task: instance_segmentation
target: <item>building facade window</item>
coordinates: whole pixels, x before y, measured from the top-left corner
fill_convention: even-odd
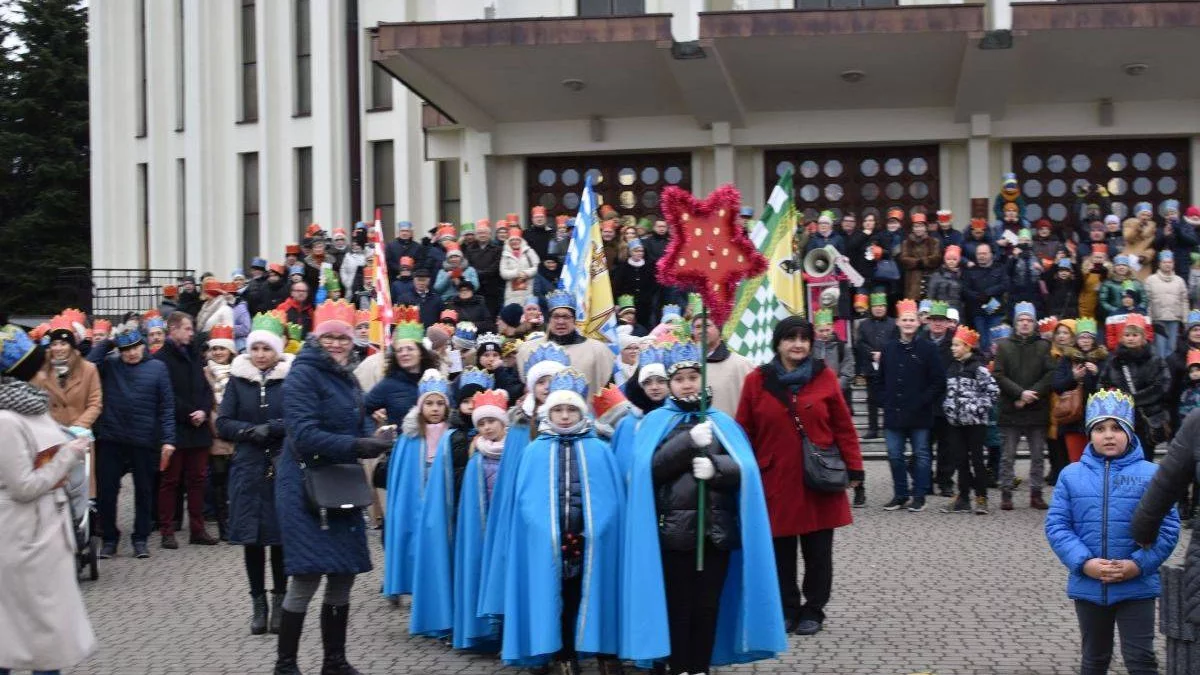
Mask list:
[[[187,207],[186,174],[186,168],[185,159],[179,157],[176,161],[176,171],[177,177],[176,195],[178,246],[178,266],[181,270],[187,267],[187,222],[186,211]]]
[[[460,160],[443,160],[438,162],[438,193],[439,203],[438,214],[439,222],[458,223],[463,222],[461,211],[461,189]]]
[[[393,79],[390,74],[378,64],[373,64],[371,68],[371,77],[370,98],[368,111],[376,111],[391,110],[393,106]]]
[[[1188,140],[1184,138],[1145,138],[1141,139],[1108,139],[1101,141],[1068,141],[1017,143],[1012,144],[1013,172],[1017,175],[1025,205],[1025,218],[1032,222],[1044,217],[1053,222],[1079,226],[1085,203],[1076,195],[1092,186],[1102,186],[1112,204],[1105,209],[1122,218],[1127,217],[1138,202],[1151,202],[1159,219],[1165,214],[1164,201],[1174,199],[1185,205],[1190,203],[1190,173]]]
[[[136,134],[139,138],[147,136],[148,83],[147,78],[147,27],[146,0],[137,0],[136,10],[137,14],[136,38],[137,42],[137,60],[136,67],[137,87]]]
[[[850,9],[884,7],[893,7],[899,4],[898,0],[795,0],[795,9]]]
[[[297,211],[297,224],[298,230],[301,234],[313,220],[313,183],[312,160],[312,147],[297,147],[295,151],[295,164]]]
[[[371,142],[372,162],[372,197],[375,208],[380,210],[380,218],[383,225],[384,235],[389,238],[393,236],[396,222],[394,144],[391,140]]]
[[[142,270],[149,270],[151,266],[151,234],[149,202],[148,163],[137,163],[137,178],[138,221],[140,228],[139,239],[138,264]]]
[[[592,17],[622,15],[636,15],[645,13],[645,0],[578,0],[578,17]]]
[[[244,266],[248,266],[249,261],[253,258],[260,255],[260,239],[259,234],[260,210],[259,161],[257,152],[239,154],[241,175],[242,217],[242,261]]]
[[[185,36],[185,24],[184,20],[185,0],[176,0],[175,23],[176,48],[175,59],[175,131],[180,132],[185,128],[186,85]]]
[[[815,220],[822,210],[831,210],[837,219],[848,212],[860,218],[873,213],[879,221],[889,208],[898,207],[910,214],[918,212],[931,213],[937,210],[939,198],[939,154],[937,145],[920,146],[827,148],[803,148],[769,151],[764,154],[765,187],[768,191],[789,168],[793,172],[794,198],[797,209],[805,220]]]
[[[240,4],[240,104],[240,122],[254,122],[258,120],[258,102],[256,48],[256,0],[239,0]]]
[[[295,99],[294,112],[295,116],[307,116],[311,114],[312,106],[311,41],[311,13],[309,0],[294,0],[295,48]]]
[[[691,157],[689,153],[662,154],[532,157],[527,160],[528,192],[528,206],[542,205],[550,216],[564,214],[574,217],[578,212],[581,193],[585,185],[585,178],[590,175],[599,204],[611,204],[621,216],[659,218],[660,191],[670,184],[687,190],[691,190]]]

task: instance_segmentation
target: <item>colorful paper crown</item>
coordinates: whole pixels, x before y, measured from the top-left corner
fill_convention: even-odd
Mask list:
[[[346,328],[352,330],[356,321],[356,310],[351,304],[344,300],[327,300],[316,307],[313,317],[313,327],[319,327],[328,322],[344,324]],[[324,332],[317,330],[318,333]]]
[[[478,333],[478,330],[474,323],[467,321],[460,321],[455,327],[453,338],[456,343],[461,343],[470,348],[474,347]]]
[[[234,341],[234,330],[233,326],[227,325],[214,325],[209,333],[210,342],[213,340],[225,340]]]
[[[1114,265],[1121,265],[1130,266],[1130,257],[1124,254],[1120,254],[1115,256],[1113,260]]]
[[[45,334],[49,331],[50,323],[42,323],[28,331],[28,337],[35,341],[40,341]]]
[[[932,301],[927,298],[920,300],[918,304],[918,312],[928,315],[932,307]]]
[[[990,336],[993,341],[1011,337],[1012,333],[1012,327],[1007,324],[1002,323],[992,327],[989,332]]]
[[[145,330],[148,332],[152,330],[158,329],[166,331],[166,322],[160,317],[153,317],[145,321]]]
[[[564,308],[568,309],[577,314],[578,311],[575,298],[573,294],[563,289],[556,289],[546,296],[547,307],[549,312],[553,312],[555,309]]]
[[[1036,321],[1037,319],[1037,314],[1036,309],[1032,302],[1022,301],[1015,304],[1013,316],[1014,320],[1022,315],[1028,315]]]
[[[450,384],[447,378],[437,369],[432,368],[424,371],[418,385],[418,390],[419,398],[429,394],[441,394],[448,402],[450,399]]]
[[[372,311],[369,309],[365,310],[356,310],[356,326],[360,326],[372,322]]]
[[[22,330],[16,326],[10,324],[0,328],[0,372],[7,374],[17,369],[25,359],[35,352],[37,344]]]
[[[646,348],[639,353],[639,367],[644,368],[650,365],[656,364],[665,367],[670,347],[669,345],[655,345]]]
[[[142,334],[138,329],[134,328],[117,334],[113,338],[115,344],[118,349],[126,349],[143,343],[143,338]]]
[[[71,341],[78,339],[75,323],[69,318],[61,314],[51,319],[47,332],[52,339],[61,339]]]
[[[959,326],[956,330],[953,339],[960,341],[972,348],[978,348],[980,337],[979,333],[965,326]]]
[[[302,341],[304,336],[304,330],[302,324],[292,323],[287,323],[286,326],[287,335],[290,341],[297,342],[297,343]]]
[[[679,342],[671,346],[670,350],[666,358],[666,368],[668,376],[672,375],[680,369],[689,368],[700,368],[700,351],[696,344],[692,342]]]
[[[1145,334],[1149,327],[1149,323],[1146,317],[1140,314],[1134,313],[1129,313],[1124,316],[1123,325],[1123,330],[1132,327],[1140,329]]]
[[[682,311],[678,304],[668,304],[663,306],[662,310],[661,321],[665,323],[669,321],[682,319]]]
[[[869,296],[864,293],[856,293],[853,297],[853,308],[859,312],[866,311],[869,306]]]
[[[831,325],[833,322],[833,313],[831,309],[827,308],[822,308],[815,313],[814,318],[814,325]]]
[[[252,320],[251,329],[253,331],[261,330],[270,332],[281,337],[284,335],[284,325],[287,319],[273,312],[264,312],[256,315]]]
[[[918,313],[918,305],[914,300],[908,299],[904,299],[896,302],[896,312],[898,316],[908,313],[914,314]]]
[[[397,306],[394,312],[396,323],[393,334],[393,344],[406,340],[421,342],[425,335],[425,329],[420,320],[418,307],[410,306]]]
[[[104,319],[96,319],[93,323],[93,331],[107,333],[112,330],[112,322]]]
[[[493,388],[495,382],[494,378],[488,371],[473,367],[466,368],[458,379],[458,386],[460,391],[467,387],[472,385],[484,390]]]
[[[949,304],[945,301],[939,300],[935,300],[930,303],[928,311],[930,318],[945,318],[948,316]]]
[[[570,358],[562,347],[553,343],[546,343],[536,347],[525,364],[525,373],[528,378],[530,372],[533,367],[543,362],[550,362],[559,364],[565,368],[570,366]],[[530,385],[534,382],[530,380]]]
[[[1095,318],[1083,317],[1076,320],[1076,332],[1078,336],[1086,333],[1094,337],[1098,334],[1098,326]]]
[[[492,418],[504,420],[506,416],[505,412],[508,407],[508,396],[505,390],[487,390],[478,393],[473,397],[474,407],[472,414],[472,419],[475,423],[484,418]]]
[[[505,342],[505,338],[498,334],[489,332],[479,335],[476,340],[476,347],[479,354],[489,351],[495,351],[502,354],[502,349]]]
[[[1044,335],[1053,333],[1056,329],[1059,322],[1057,317],[1049,316],[1039,320],[1037,323],[1038,333]]]
[[[627,294],[617,297],[617,306],[622,309],[634,309],[634,296]]]
[[[622,391],[614,385],[610,384],[602,389],[593,396],[592,405],[595,416],[599,418],[615,407],[627,401],[627,399]]]
[[[1200,349],[1189,349],[1187,353],[1187,367],[1190,368],[1194,366],[1200,366]]]
[[[1129,395],[1122,391],[1115,389],[1103,389],[1088,397],[1086,408],[1086,421],[1085,425],[1089,431],[1097,423],[1106,419],[1114,419],[1132,435],[1134,412],[1134,401]]]
[[[886,306],[887,302],[887,294],[882,292],[875,293],[870,293],[869,300],[870,306]]]
[[[1200,309],[1193,309],[1188,312],[1186,322],[1187,326],[1189,329],[1194,326],[1200,325]]]
[[[580,372],[572,368],[568,368],[552,376],[549,389],[551,394],[556,392],[567,391],[572,392],[580,397],[583,401],[587,401],[588,387],[586,377]]]

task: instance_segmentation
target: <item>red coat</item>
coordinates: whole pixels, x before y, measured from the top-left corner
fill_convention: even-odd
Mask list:
[[[801,438],[787,408],[779,396],[790,397],[790,391],[773,377],[772,365],[768,364],[752,371],[745,379],[736,418],[747,434],[761,470],[773,537],[795,536],[851,524],[852,518],[846,493],[823,493],[810,490],[805,486]],[[841,392],[836,373],[817,363],[815,377],[795,395],[796,408],[806,433],[815,444],[822,446],[837,445],[849,471],[862,472],[862,457],[854,424]]]

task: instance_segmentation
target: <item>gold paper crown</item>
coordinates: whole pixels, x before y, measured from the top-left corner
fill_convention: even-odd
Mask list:
[[[314,328],[330,321],[341,322],[351,329],[355,326],[356,314],[354,307],[345,300],[328,300],[317,306],[314,312],[313,323]]]
[[[602,417],[607,412],[618,405],[628,400],[620,389],[614,385],[610,384],[594,395],[592,403],[596,418]]]

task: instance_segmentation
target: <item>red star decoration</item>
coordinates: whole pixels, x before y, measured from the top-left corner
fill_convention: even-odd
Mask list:
[[[740,194],[733,185],[722,185],[701,202],[685,190],[672,186],[662,191],[661,204],[662,211],[671,228],[668,245],[657,265],[657,278],[662,283],[698,292],[712,320],[718,327],[723,326],[731,314],[737,286],[741,281],[765,273],[769,263],[749,239],[743,227],[735,223],[740,203]]]

